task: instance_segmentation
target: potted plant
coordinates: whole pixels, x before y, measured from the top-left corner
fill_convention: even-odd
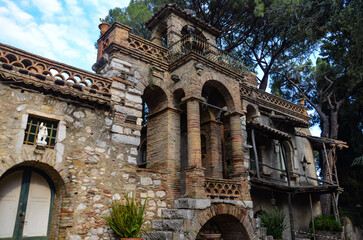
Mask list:
[[[261,226],[266,228],[267,230],[267,235],[273,236],[274,239],[282,239],[282,236],[283,232],[287,227],[286,217],[284,212],[279,210],[277,207],[275,207],[271,209],[261,213],[258,215],[261,220]]]
[[[114,200],[111,204],[110,212],[109,216],[104,216],[104,218],[107,222],[107,223],[115,233],[119,237],[123,240],[142,240],[141,235],[144,231],[142,228],[143,223],[145,222],[144,217],[146,202],[142,204],[141,200],[135,201],[134,196],[130,197],[123,193],[124,200]]]
[[[101,24],[100,22],[99,27],[101,35],[102,35],[110,28],[110,24],[106,21],[108,21],[107,16],[106,19],[101,19],[100,17],[100,20]]]

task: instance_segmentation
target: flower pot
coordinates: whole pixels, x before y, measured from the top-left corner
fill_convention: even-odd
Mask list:
[[[99,27],[101,35],[103,35],[110,27],[111,26],[107,23],[103,23],[99,24]]]

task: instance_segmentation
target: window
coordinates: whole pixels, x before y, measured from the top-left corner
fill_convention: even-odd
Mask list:
[[[54,148],[56,141],[57,130],[58,122],[32,116],[29,116],[28,119],[27,125],[25,130],[24,143],[25,144],[33,145],[36,144],[37,136],[39,131],[39,127],[42,122],[47,128],[48,135],[46,139],[47,144],[46,147],[49,148]]]

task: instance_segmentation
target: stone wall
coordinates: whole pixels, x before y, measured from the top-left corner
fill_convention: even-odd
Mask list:
[[[22,167],[30,166],[40,169],[51,178],[56,188],[56,196],[53,209],[50,234],[51,238],[68,239],[108,239],[112,237],[102,217],[108,212],[110,202],[114,199],[121,199],[123,193],[131,194],[135,192],[136,198],[147,199],[147,207],[146,218],[150,220],[161,216],[161,209],[171,208],[171,202],[167,189],[167,172],[154,172],[149,170],[136,168],[136,160],[140,138],[140,120],[141,112],[140,105],[141,101],[140,92],[120,82],[114,82],[112,87],[114,112],[109,107],[83,104],[36,91],[6,85],[2,84],[0,94],[0,120],[2,131],[0,142],[0,171],[1,175],[17,166]],[[29,115],[50,119],[58,121],[57,143],[55,149],[38,150],[34,145],[23,145],[24,132]]]

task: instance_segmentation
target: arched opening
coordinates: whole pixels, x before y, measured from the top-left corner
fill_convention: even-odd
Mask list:
[[[224,240],[242,240],[249,239],[248,233],[240,221],[235,217],[231,215],[225,214],[221,214],[223,215],[218,215],[212,218],[203,225],[198,234],[196,240],[207,240],[211,239]]]
[[[163,124],[165,120],[162,115],[163,114],[158,114],[160,111],[167,107],[167,97],[164,91],[159,87],[155,85],[150,85],[144,89],[144,92],[142,96],[142,124],[140,144],[138,148],[138,167],[145,168],[154,168],[156,163],[157,164],[161,163],[162,157],[162,151],[159,150],[162,148],[167,149],[166,145],[168,141],[163,141],[165,129],[165,123]]]
[[[45,164],[30,162],[25,162],[9,170],[1,177],[0,182],[0,239],[21,239],[25,238],[44,239],[51,239],[56,237],[56,230],[49,226],[56,225],[59,221],[59,214],[62,191],[64,191],[64,185],[58,173],[50,175],[50,173],[54,173],[55,170]],[[38,167],[31,166],[37,165]]]
[[[287,170],[292,171],[293,169],[293,164],[292,166],[293,160],[293,149],[291,143],[288,141],[282,141],[281,143],[280,141],[279,152],[279,158],[280,168],[282,171],[286,171]],[[288,168],[285,165],[285,161],[287,162]]]
[[[246,109],[246,121],[249,122],[253,121],[257,116],[258,118],[257,110],[252,105],[248,105]]]
[[[182,100],[185,96],[185,93],[183,89],[178,89],[174,91],[173,96],[173,104],[176,109],[180,110],[179,119],[179,135],[180,133],[179,140],[180,141],[179,148],[180,170],[180,191],[182,197],[185,194],[186,190],[186,175],[185,170],[188,166],[188,142],[187,123],[186,104],[183,104]]]
[[[206,102],[201,104],[200,111],[200,126],[201,136],[204,136],[205,140],[204,155],[202,145],[202,158],[203,166],[205,169],[205,176],[208,178],[213,178],[226,179],[231,178],[233,171],[232,158],[233,158],[231,149],[232,145],[232,141],[230,131],[230,120],[228,115],[234,106],[232,98],[228,90],[219,82],[212,80],[205,83],[202,89],[202,97],[206,99]]]

